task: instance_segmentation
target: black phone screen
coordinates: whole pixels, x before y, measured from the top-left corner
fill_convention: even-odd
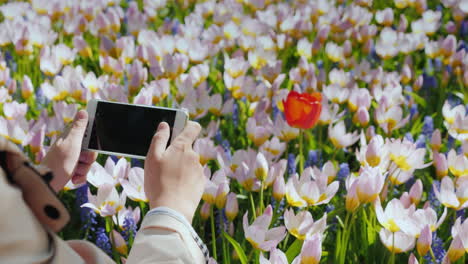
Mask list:
[[[153,137],[160,122],[167,122],[171,129],[171,137],[177,111],[172,110],[160,109],[142,106],[120,104],[116,103],[98,101],[97,103],[94,121],[88,148],[91,149],[142,156],[146,156]]]

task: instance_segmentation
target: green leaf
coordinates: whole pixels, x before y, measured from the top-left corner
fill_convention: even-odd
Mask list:
[[[225,232],[223,232],[223,234],[228,241],[229,241],[236,251],[240,261],[243,264],[247,264],[248,262],[246,255],[244,251],[238,242],[233,239],[230,235]]]
[[[297,255],[299,255],[300,252],[302,247],[303,241],[298,239],[296,239],[286,252],[286,256],[288,260],[289,263],[291,263]]]
[[[407,91],[406,90],[403,92],[409,95],[420,105],[424,108],[426,108],[427,104],[424,98],[423,98],[417,94],[413,92]]]
[[[373,226],[369,224],[367,226],[367,231],[368,241],[369,245],[373,245],[375,243],[376,239],[376,233]]]

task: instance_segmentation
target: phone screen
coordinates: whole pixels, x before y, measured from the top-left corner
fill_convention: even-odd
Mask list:
[[[88,148],[91,149],[142,156],[146,156],[153,137],[160,122],[167,122],[171,129],[171,137],[177,111],[172,110],[160,109],[148,107],[105,102],[97,101],[95,116]]]

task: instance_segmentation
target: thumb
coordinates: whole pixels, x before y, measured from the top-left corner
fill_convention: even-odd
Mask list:
[[[87,111],[83,110],[79,110],[76,114],[73,122],[68,132],[68,133],[65,134],[64,139],[65,141],[80,142],[81,145],[81,143],[88,124],[88,115]]]
[[[153,137],[149,150],[149,154],[152,154],[157,160],[161,158],[166,149],[166,146],[170,136],[170,130],[169,125],[165,122],[161,122],[158,126],[156,134]]]

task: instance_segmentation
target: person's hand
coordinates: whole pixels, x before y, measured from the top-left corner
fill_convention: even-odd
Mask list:
[[[86,181],[86,176],[92,164],[96,159],[98,153],[87,151],[81,151],[83,138],[88,122],[88,113],[83,110],[77,111],[77,113],[69,131],[62,136],[51,146],[42,163],[44,165],[51,169],[55,177],[50,182],[51,187],[57,192],[61,190],[70,179],[71,179],[74,184],[79,184]]]
[[[157,131],[152,140],[145,162],[145,175],[144,188],[151,208],[163,206],[173,209],[181,213],[191,222],[197,207],[201,199],[204,189],[206,179],[203,172],[203,168],[199,161],[199,155],[192,149],[192,145],[200,132],[201,128],[199,124],[195,122],[189,121],[181,134],[177,136],[166,150],[167,143],[170,136],[170,129],[168,124],[164,122],[160,123]]]

